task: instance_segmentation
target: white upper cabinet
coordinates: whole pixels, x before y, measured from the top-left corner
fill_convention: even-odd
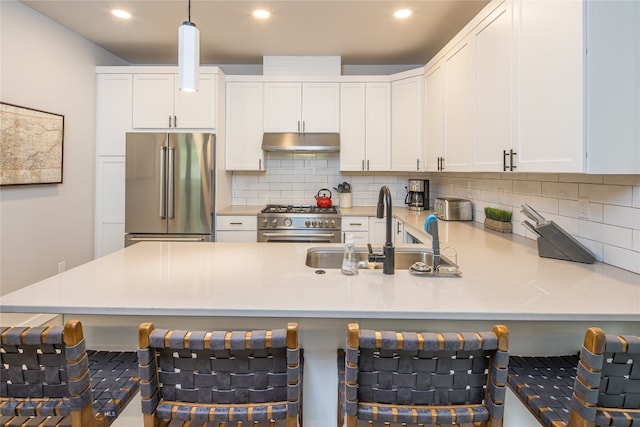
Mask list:
[[[588,158],[587,172],[607,174],[640,174],[640,1],[615,1],[601,2],[591,1],[586,3],[587,52],[585,65],[587,70],[586,95],[587,104],[585,109],[587,135],[586,142]]]
[[[199,88],[198,92],[184,92],[179,90],[177,74],[148,73],[150,74],[133,74],[133,128],[144,129],[165,129],[169,128],[186,129],[214,129],[216,125],[216,74],[210,74],[200,73]]]
[[[518,0],[514,5],[517,27],[519,31],[518,48],[519,90],[518,98],[520,127],[517,161],[519,171],[555,172],[579,172],[609,174],[640,174],[640,48],[640,2],[634,1],[570,1],[536,2]]]
[[[444,167],[440,170],[453,171],[470,171],[473,145],[475,134],[474,100],[475,96],[474,67],[474,49],[469,37],[454,47],[450,53],[446,55],[444,60],[445,74],[445,99],[444,106],[445,140]]]
[[[225,166],[227,170],[264,170],[264,153],[261,147],[263,135],[263,82],[228,82],[226,97],[227,131],[226,140],[226,161]]]
[[[307,132],[311,133],[328,132],[339,132],[339,123],[340,115],[339,104],[340,88],[339,83],[311,82],[264,82],[264,132]]]
[[[389,171],[391,167],[390,155],[391,127],[391,116],[390,112],[391,104],[391,91],[389,82],[353,82],[341,84],[340,103],[340,145],[340,171]]]
[[[392,149],[391,158],[393,171],[424,171],[423,150],[423,75],[398,80],[391,82],[392,104],[391,110],[392,122],[391,126],[392,132]]]
[[[429,171],[441,171],[444,167],[445,144],[444,133],[444,104],[445,100],[444,89],[444,69],[443,62],[441,61],[425,73],[425,168]]]
[[[96,132],[96,155],[103,156],[125,155],[125,133],[131,131],[132,79],[132,74],[98,74],[97,79],[97,109]]]
[[[517,160],[518,148],[512,145],[513,137],[513,81],[512,77],[513,51],[513,22],[510,2],[505,2],[480,23],[473,31],[476,53],[475,78],[476,89],[475,106],[476,118],[475,147],[473,151],[473,171],[510,171],[510,163]],[[515,152],[515,158],[511,155]]]
[[[555,172],[584,172],[584,130],[583,121],[584,89],[584,69],[583,10],[584,4],[580,1],[517,1],[518,11],[517,15],[519,36],[518,41],[518,64],[519,146],[516,158],[518,171]]]

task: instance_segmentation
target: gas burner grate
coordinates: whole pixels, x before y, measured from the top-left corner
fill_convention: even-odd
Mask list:
[[[337,214],[338,212],[336,207],[324,208],[320,208],[316,206],[310,205],[267,205],[260,213],[274,214],[278,213],[305,214]]]

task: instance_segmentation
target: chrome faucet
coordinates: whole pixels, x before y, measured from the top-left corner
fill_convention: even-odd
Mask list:
[[[369,254],[368,258],[369,262],[383,262],[383,274],[394,274],[395,266],[395,250],[392,241],[392,209],[391,194],[389,188],[386,186],[382,186],[379,193],[377,208],[377,218],[385,218],[385,202],[386,204],[386,240],[384,245],[382,254],[374,254],[372,251],[370,243],[369,246]]]
[[[436,215],[430,215],[426,218],[424,227],[426,232],[432,236],[432,244],[433,260],[432,271],[437,272],[440,261],[440,248],[438,232],[438,223]]]

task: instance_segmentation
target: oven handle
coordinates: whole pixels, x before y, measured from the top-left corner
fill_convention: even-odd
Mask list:
[[[295,233],[297,234],[287,233],[270,233],[266,232],[262,234],[265,237],[293,237],[297,238],[302,237],[308,238],[306,237],[322,237],[331,238],[335,237],[335,233],[310,234],[301,234]]]

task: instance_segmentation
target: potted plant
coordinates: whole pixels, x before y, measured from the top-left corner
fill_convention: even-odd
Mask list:
[[[336,187],[332,187],[338,192],[339,202],[338,204],[340,208],[351,208],[353,205],[351,189],[351,185],[347,182],[343,182]]]
[[[485,215],[484,226],[485,228],[504,233],[512,233],[512,225],[511,221],[512,217],[512,212],[506,210],[495,208],[489,207],[485,207]]]

